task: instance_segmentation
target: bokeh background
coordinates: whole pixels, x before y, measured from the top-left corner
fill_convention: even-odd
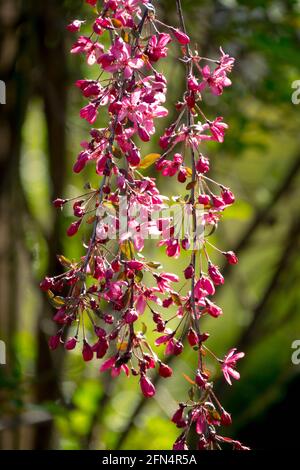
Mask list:
[[[78,195],[87,181],[96,182],[93,168],[76,177],[71,170],[79,149],[80,141],[86,139],[88,128],[79,117],[79,109],[84,103],[73,82],[81,77],[96,78],[97,70],[87,67],[82,59],[68,54],[73,38],[64,27],[73,18],[87,18],[91,9],[80,0],[0,0],[0,78],[7,84],[7,105],[0,105],[0,175],[1,179],[0,250],[1,258],[0,337],[7,345],[7,364],[0,367],[0,448],[8,449],[169,449],[179,432],[168,420],[179,400],[184,399],[189,385],[181,375],[193,371],[194,355],[188,346],[176,362],[174,379],[157,381],[158,392],[155,399],[144,401],[136,381],[121,377],[116,380],[98,372],[99,363],[84,364],[79,353],[49,352],[46,339],[55,329],[51,321],[52,311],[45,296],[39,291],[38,283],[45,274],[59,272],[56,253],[78,258],[82,253],[81,235],[68,240],[64,232],[72,219],[71,214],[54,210],[50,201],[56,197]],[[217,320],[207,321],[205,327],[211,331],[210,347],[222,355],[233,345],[246,352],[246,358],[239,364],[242,379],[230,387],[217,377],[216,388],[226,407],[234,416],[234,424],[227,433],[258,449],[287,448],[299,444],[292,424],[299,421],[300,367],[292,364],[292,342],[300,337],[300,261],[298,255],[300,243],[300,105],[294,105],[291,100],[293,81],[300,79],[300,1],[182,0],[188,29],[202,56],[217,57],[219,45],[238,59],[232,77],[233,85],[219,98],[207,97],[205,108],[209,116],[223,115],[230,127],[224,145],[209,144],[206,152],[212,160],[212,175],[236,192],[237,202],[226,214],[212,241],[224,250],[235,249],[241,261],[235,268],[225,267],[226,283],[218,292],[218,302],[226,313]],[[182,93],[184,85],[184,68],[176,58],[176,44],[160,67],[169,79],[169,117],[158,125],[158,136],[175,115],[173,105]],[[149,257],[162,261],[168,271],[180,272],[187,263],[187,257],[174,262],[152,243],[147,248]],[[177,24],[175,1],[160,1],[160,13],[167,23]],[[158,178],[158,185],[164,193],[173,194],[183,190],[174,180]],[[158,150],[157,140],[153,139],[151,143],[144,146],[143,154]],[[104,122],[105,115],[97,120],[100,128]]]

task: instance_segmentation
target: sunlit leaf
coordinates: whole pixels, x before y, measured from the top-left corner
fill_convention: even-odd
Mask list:
[[[152,153],[150,154],[149,154],[142,159],[139,166],[140,169],[145,169],[152,165],[153,163],[159,159],[161,155],[157,153]]]

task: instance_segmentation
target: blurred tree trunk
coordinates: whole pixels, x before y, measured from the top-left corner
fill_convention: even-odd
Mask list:
[[[19,172],[21,141],[21,132],[27,108],[28,100],[31,92],[29,76],[31,68],[30,59],[30,45],[26,37],[27,33],[23,23],[26,12],[26,5],[16,1],[3,0],[0,5],[0,40],[1,44],[0,77],[6,85],[6,104],[0,104],[0,243],[1,249],[0,282],[1,290],[0,339],[5,340],[7,355],[7,365],[2,368],[3,380],[6,385],[11,400],[18,397],[19,370],[16,358],[14,343],[19,317],[19,296],[21,280],[21,274],[18,267],[22,247],[20,241],[22,237],[20,222],[22,215],[22,194],[19,190],[20,184]],[[10,433],[6,432],[2,433],[3,447],[18,448],[20,434],[18,428]],[[3,415],[16,412],[15,408],[9,409],[8,406],[2,411]],[[5,393],[5,387],[1,390],[1,395]]]
[[[22,222],[26,208],[19,174],[22,139],[21,133],[26,114],[28,101],[34,92],[39,94],[43,100],[48,134],[49,169],[52,182],[53,197],[62,194],[65,180],[66,144],[65,126],[67,73],[64,37],[64,19],[63,8],[59,0],[32,1],[2,0],[0,5],[1,45],[0,78],[6,85],[7,103],[0,106],[0,137],[1,141],[0,154],[0,231],[1,253],[0,278],[1,292],[0,336],[6,343],[8,364],[0,372],[5,374],[5,381],[9,384],[7,402],[18,394],[18,368],[14,351],[14,341],[18,323],[18,310],[22,280],[22,270],[20,266],[20,252],[23,246]],[[59,398],[58,371],[50,356],[44,327],[46,318],[51,318],[52,312],[44,295],[37,326],[37,352],[36,373],[37,381],[33,398],[38,405]],[[55,212],[51,231],[46,236],[49,260],[47,272],[52,273],[60,271],[55,254],[61,252],[60,241],[60,216]],[[52,432],[52,422],[48,420],[36,425],[31,448],[38,449],[49,449]],[[0,447],[11,448],[20,448],[20,428],[17,424],[19,411],[14,409],[4,409],[2,415],[15,415],[16,421],[12,431],[2,431],[3,442]]]
[[[63,9],[60,0],[45,0],[40,2],[35,12],[38,50],[38,60],[40,65],[39,84],[39,90],[43,100],[47,125],[48,139],[49,169],[52,182],[52,199],[63,193],[66,165],[66,114],[67,92],[67,62],[65,50],[64,19]],[[42,308],[38,322],[37,339],[38,352],[37,357],[37,373],[38,380],[36,390],[36,401],[40,404],[59,399],[59,367],[53,363],[53,358],[50,353],[44,328],[45,318],[50,318],[53,312],[45,295],[42,299]],[[60,219],[59,214],[57,210],[54,215],[54,222],[48,237],[48,263],[47,272],[51,274],[60,272],[61,268],[55,255],[62,252],[60,232]],[[50,445],[53,424],[50,420],[37,426],[33,449],[48,449]]]

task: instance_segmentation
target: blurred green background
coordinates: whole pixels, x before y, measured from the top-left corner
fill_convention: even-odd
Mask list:
[[[88,68],[81,57],[70,56],[68,52],[74,38],[65,31],[65,25],[73,18],[86,19],[92,10],[80,0],[0,0],[0,77],[7,85],[7,105],[0,105],[0,205],[0,250],[1,256],[0,339],[6,342],[8,364],[0,366],[0,449],[169,449],[179,432],[169,421],[178,401],[185,398],[188,386],[181,373],[191,374],[194,366],[194,355],[188,346],[176,361],[174,378],[157,382],[158,390],[155,399],[143,401],[136,379],[111,379],[109,374],[100,376],[98,362],[83,363],[80,352],[48,351],[47,338],[54,330],[51,307],[37,285],[45,274],[59,272],[55,253],[63,253],[70,258],[82,255],[81,236],[68,240],[64,232],[72,219],[71,213],[53,210],[51,199],[78,195],[87,181],[97,182],[93,167],[81,174],[73,175],[71,170],[79,149],[80,141],[87,138],[89,128],[79,117],[79,110],[84,103],[73,82],[83,77],[94,78],[98,75],[96,68]],[[300,107],[291,102],[292,82],[300,79],[300,1],[182,0],[188,29],[202,56],[217,57],[219,46],[236,58],[236,66],[231,77],[234,85],[218,98],[206,95],[205,111],[210,118],[221,114],[230,127],[224,145],[209,144],[206,152],[212,161],[212,175],[235,192],[238,201],[227,212],[213,241],[223,250],[236,250],[241,262],[234,268],[225,267],[226,283],[218,292],[217,301],[224,310],[224,317],[206,322],[205,327],[212,333],[208,345],[222,356],[234,345],[247,353],[240,365],[241,379],[230,387],[217,377],[216,388],[227,410],[233,414],[234,424],[227,434],[238,438],[254,448],[267,449],[296,446],[298,442],[291,426],[300,419],[298,400],[300,385],[299,367],[291,363],[292,342],[300,337],[300,321],[298,313],[300,302],[300,261],[298,256],[300,241],[300,135]],[[168,105],[171,113],[163,122],[157,122],[157,137],[174,118],[174,104],[184,90],[184,67],[176,58],[178,51],[175,44],[160,67],[169,79]],[[165,256],[163,249],[149,243],[146,250],[150,258],[161,260],[167,271],[181,272],[187,263],[187,256],[175,262]],[[177,24],[175,1],[159,1],[161,17],[167,22]],[[181,192],[182,188],[175,180],[158,178],[158,187],[167,195]],[[143,150],[143,154],[159,150],[154,138]],[[105,121],[105,114],[96,121],[99,128]]]

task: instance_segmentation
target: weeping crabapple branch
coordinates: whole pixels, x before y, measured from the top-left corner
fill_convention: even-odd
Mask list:
[[[198,437],[197,449],[218,449],[224,444],[236,449],[248,449],[238,442],[217,433],[219,426],[231,424],[231,417],[223,408],[213,389],[213,385],[205,358],[209,354],[220,368],[226,381],[231,385],[231,378],[239,379],[235,364],[244,354],[232,349],[221,360],[206,345],[210,334],[200,331],[200,320],[208,315],[217,319],[223,312],[211,299],[216,287],[224,283],[224,278],[209,256],[212,250],[225,256],[229,263],[237,264],[235,253],[221,251],[209,242],[209,236],[216,228],[224,210],[235,201],[230,189],[208,177],[210,162],[199,149],[207,141],[223,142],[227,127],[221,116],[209,121],[204,112],[205,92],[219,96],[232,83],[228,77],[235,60],[222,51],[219,60],[203,58],[192,49],[185,25],[181,1],[176,0],[180,29],[163,23],[156,16],[155,3],[144,0],[86,0],[95,14],[90,35],[79,35],[71,50],[72,54],[82,54],[98,78],[77,80],[76,85],[88,102],[80,111],[80,117],[91,124],[90,138],[81,143],[82,149],[73,168],[75,173],[81,172],[87,164],[95,166],[96,174],[102,179],[97,190],[89,186],[88,192],[74,199],[55,199],[54,206],[60,208],[72,201],[75,220],[67,230],[68,236],[74,236],[82,226],[93,226],[85,256],[76,262],[60,255],[59,259],[66,271],[61,275],[46,278],[40,283],[56,310],[53,319],[58,326],[58,332],[48,340],[50,348],[55,349],[61,345],[68,351],[80,347],[84,361],[106,358],[99,367],[101,372],[109,370],[114,378],[122,373],[138,378],[142,393],[148,399],[157,393],[150,374],[155,367],[162,378],[169,378],[173,373],[172,368],[162,361],[147,338],[147,326],[142,320],[145,310],[151,314],[154,330],[159,333],[154,346],[166,345],[165,355],[179,356],[183,350],[182,338],[187,330],[188,344],[198,353],[198,365],[193,378],[185,376],[192,386],[187,400],[181,404],[171,419],[182,432],[173,446],[174,450],[187,449],[191,429],[195,427]],[[154,153],[141,157],[139,142],[148,142],[155,133],[155,121],[168,115],[165,106],[167,87],[166,77],[157,71],[156,64],[168,55],[168,44],[173,41],[179,45],[186,68],[186,92],[176,106],[179,115],[160,138],[161,153]],[[191,250],[190,264],[185,268],[183,281],[173,273],[164,272],[160,263],[147,259],[144,253],[144,240],[153,236],[159,238],[158,246],[165,246],[168,257],[178,258],[182,250]],[[179,227],[175,216],[165,210],[171,208],[167,198],[160,194],[154,178],[144,177],[141,171],[155,163],[156,170],[166,178],[175,177],[187,188],[173,198],[181,209]],[[71,32],[79,32],[86,22],[77,18],[66,27]],[[100,112],[107,115],[107,126],[103,128],[93,127]],[[106,41],[101,42],[107,34],[111,45],[105,49]],[[174,314],[168,314],[169,306],[174,307]]]

